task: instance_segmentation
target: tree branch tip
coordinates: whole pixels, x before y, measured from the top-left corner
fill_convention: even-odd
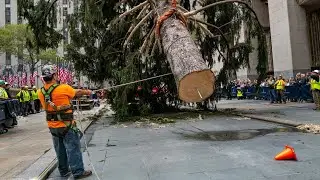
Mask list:
[[[128,15],[134,12],[139,9],[144,8],[144,6],[148,5],[149,3],[149,1],[147,0],[143,2],[129,10],[125,12],[120,15],[119,16],[120,19],[123,18]]]

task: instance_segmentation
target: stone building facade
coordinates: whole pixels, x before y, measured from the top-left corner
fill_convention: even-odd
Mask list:
[[[320,69],[320,0],[252,0],[252,6],[258,16],[258,18],[266,33],[266,37],[268,46],[268,68],[269,74],[279,75],[281,74],[288,78],[293,77],[297,72],[305,73],[315,69]],[[241,69],[237,74],[238,78],[241,79],[248,78],[253,79],[258,76],[255,70],[258,61],[255,50],[250,57],[250,63],[251,69]],[[253,45],[255,45],[255,40],[253,40]]]
[[[270,72],[276,75],[282,74],[287,78],[292,77],[299,72],[305,73],[315,69],[320,69],[320,0],[253,0],[252,4],[259,17],[259,20],[266,30],[267,40],[270,38],[269,43],[269,62],[268,64]]]

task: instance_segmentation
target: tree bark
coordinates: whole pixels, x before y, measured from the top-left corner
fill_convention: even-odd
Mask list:
[[[177,19],[173,16],[164,21],[161,26],[160,33],[163,49],[171,68],[173,74],[175,78],[178,90],[179,98],[186,102],[200,102],[206,99],[212,95],[214,91],[215,78],[213,73],[206,64],[199,50],[191,36],[187,28]],[[159,11],[158,9],[159,14],[162,14],[171,7],[165,2],[158,2]]]

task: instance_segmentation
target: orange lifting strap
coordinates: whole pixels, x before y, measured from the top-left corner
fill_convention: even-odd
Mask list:
[[[181,13],[177,13],[176,6],[177,8],[177,2],[176,0],[172,0],[171,3],[171,9],[170,9],[163,14],[163,15],[158,18],[156,25],[156,30],[155,28],[156,35],[159,39],[160,35],[160,29],[163,22],[169,18],[174,14],[176,14],[177,17],[181,22],[183,24],[186,26],[187,24],[186,19]]]

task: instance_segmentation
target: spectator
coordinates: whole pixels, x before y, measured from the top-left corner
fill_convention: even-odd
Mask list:
[[[4,88],[7,93],[9,99],[11,99],[12,98],[10,92],[9,93],[10,88],[10,84],[7,82],[5,82],[5,87]]]
[[[284,96],[285,84],[285,82],[281,74],[280,76],[279,74],[278,79],[275,83],[275,86],[277,94],[277,101],[278,103],[282,103],[282,101],[285,105],[286,101],[286,100]]]
[[[314,110],[320,110],[320,89],[319,70],[314,70],[311,75],[311,79],[310,81],[312,93],[314,102],[316,107],[315,106]]]
[[[267,83],[269,87],[269,93],[271,102],[269,103],[274,103],[276,99],[276,93],[274,88],[275,84],[275,80],[273,76],[271,75],[268,80]]]

